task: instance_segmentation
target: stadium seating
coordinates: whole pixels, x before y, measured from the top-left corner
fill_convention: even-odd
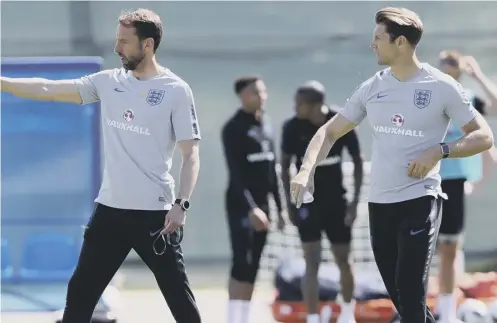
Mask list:
[[[20,272],[20,280],[27,282],[63,282],[68,281],[75,267],[79,253],[79,246],[73,237],[56,232],[44,232],[30,236],[26,239],[23,251]]]

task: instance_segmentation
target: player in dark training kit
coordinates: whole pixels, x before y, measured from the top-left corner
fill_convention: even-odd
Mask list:
[[[441,219],[442,201],[446,196],[441,190],[440,161],[445,158],[458,158],[471,156],[490,149],[493,145],[493,134],[488,124],[467,98],[460,84],[451,77],[428,64],[418,62],[415,51],[424,31],[423,25],[417,14],[404,8],[386,8],[377,12],[375,18],[376,25],[371,46],[375,53],[379,64],[389,66],[360,85],[351,96],[342,110],[318,130],[308,146],[300,171],[291,183],[291,193],[297,207],[301,207],[306,191],[312,191],[314,173],[318,164],[326,158],[331,147],[341,138],[367,118],[373,130],[372,162],[370,191],[368,195],[371,244],[377,266],[392,301],[400,315],[402,323],[434,323],[435,319],[426,304],[426,294],[431,258],[434,253]],[[463,136],[448,143],[443,142],[450,122],[462,129]]]
[[[298,228],[306,263],[306,272],[302,288],[308,312],[307,323],[319,323],[318,307],[319,303],[318,286],[318,272],[321,259],[321,232],[325,233],[330,242],[335,261],[340,271],[341,291],[343,302],[338,323],[349,323],[354,322],[354,308],[355,303],[353,299],[354,281],[350,262],[351,226],[356,217],[363,176],[362,160],[357,135],[353,130],[337,141],[327,156],[316,169],[314,201],[297,210],[292,203],[290,197],[290,169],[292,162],[299,170],[308,144],[316,131],[337,113],[324,104],[325,100],[325,94],[324,87],[318,82],[312,81],[306,83],[297,90],[295,97],[296,115],[284,123],[282,138],[282,176],[291,220]],[[354,175],[355,185],[353,201],[349,204],[344,196],[347,190],[343,187],[342,156],[344,148],[348,151],[354,163]]]
[[[239,96],[242,106],[224,126],[222,132],[222,140],[229,173],[229,183],[226,195],[226,206],[232,251],[232,264],[229,287],[228,323],[247,323],[249,319],[249,309],[260,260],[266,242],[269,220],[268,194],[272,194],[278,209],[280,227],[284,223],[275,167],[275,155],[272,128],[263,109],[267,96],[266,87],[263,81],[258,77],[243,77],[235,82],[235,93]]]

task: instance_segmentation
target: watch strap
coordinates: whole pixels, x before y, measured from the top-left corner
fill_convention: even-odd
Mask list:
[[[445,143],[441,143],[440,146],[442,157],[442,159],[449,157],[450,153],[450,147]]]
[[[189,208],[189,201],[185,199],[176,199],[174,203],[174,204],[178,204],[181,207],[183,211],[187,211]],[[186,203],[186,207],[185,205]]]

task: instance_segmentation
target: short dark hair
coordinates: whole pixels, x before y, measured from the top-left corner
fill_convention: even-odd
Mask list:
[[[325,89],[323,85],[318,81],[312,80],[313,81],[308,81],[304,84],[300,86],[297,90],[296,94],[300,96],[306,103],[313,104],[324,104],[325,98]]]
[[[118,20],[121,25],[128,27],[134,27],[139,40],[142,41],[148,38],[152,38],[154,41],[154,53],[156,52],[160,44],[162,38],[163,32],[163,26],[159,15],[152,11],[148,9],[138,9],[136,10],[122,13],[119,17]]]
[[[400,36],[404,36],[413,47],[416,47],[420,41],[424,31],[423,25],[418,15],[412,11],[405,8],[400,8],[388,7],[380,10],[376,13],[375,18],[376,24],[382,24],[386,27],[386,31],[390,36],[390,41],[392,42]]]
[[[314,89],[310,88],[299,88],[297,91],[297,95],[301,96],[301,97],[306,103],[313,104],[324,104],[325,96],[325,94]]]
[[[251,76],[243,76],[237,79],[234,83],[234,90],[237,95],[238,95],[248,86],[262,79],[261,78],[260,76],[253,75],[249,75]]]

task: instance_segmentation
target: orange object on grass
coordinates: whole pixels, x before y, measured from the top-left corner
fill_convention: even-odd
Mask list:
[[[465,298],[476,298],[488,303],[497,298],[497,273],[496,272],[485,273],[465,274],[462,278],[456,291],[457,299],[460,305]],[[392,318],[395,312],[392,302],[388,299],[373,300],[357,302],[356,311],[356,320],[361,323],[386,322]],[[305,303],[301,302],[288,302],[276,300],[272,305],[272,313],[276,321],[287,323],[304,323],[307,315]],[[433,312],[437,304],[437,297],[439,289],[437,277],[431,277],[428,286],[428,293],[427,304]],[[323,306],[329,306],[332,310],[332,321],[336,320],[340,312],[340,305],[335,302],[322,302],[320,305],[320,312]]]
[[[395,309],[392,303],[389,299],[376,299],[378,300],[357,301],[355,315],[357,322],[365,323],[382,322],[387,322],[395,315]],[[300,302],[280,301],[276,300],[272,305],[272,311],[274,319],[279,322],[290,323],[305,323],[307,312],[304,302]],[[437,304],[437,299],[438,285],[435,280],[430,283],[427,304],[433,311]],[[332,322],[336,319],[340,313],[340,305],[336,302],[331,301],[329,302],[320,302],[319,311],[325,306],[329,306],[332,311]],[[464,299],[464,295],[461,290],[456,290],[458,303],[459,305]]]
[[[489,272],[487,273],[478,273],[470,274],[465,277],[464,278],[459,285],[459,288],[465,293],[466,297],[475,298],[497,298],[497,272]]]

